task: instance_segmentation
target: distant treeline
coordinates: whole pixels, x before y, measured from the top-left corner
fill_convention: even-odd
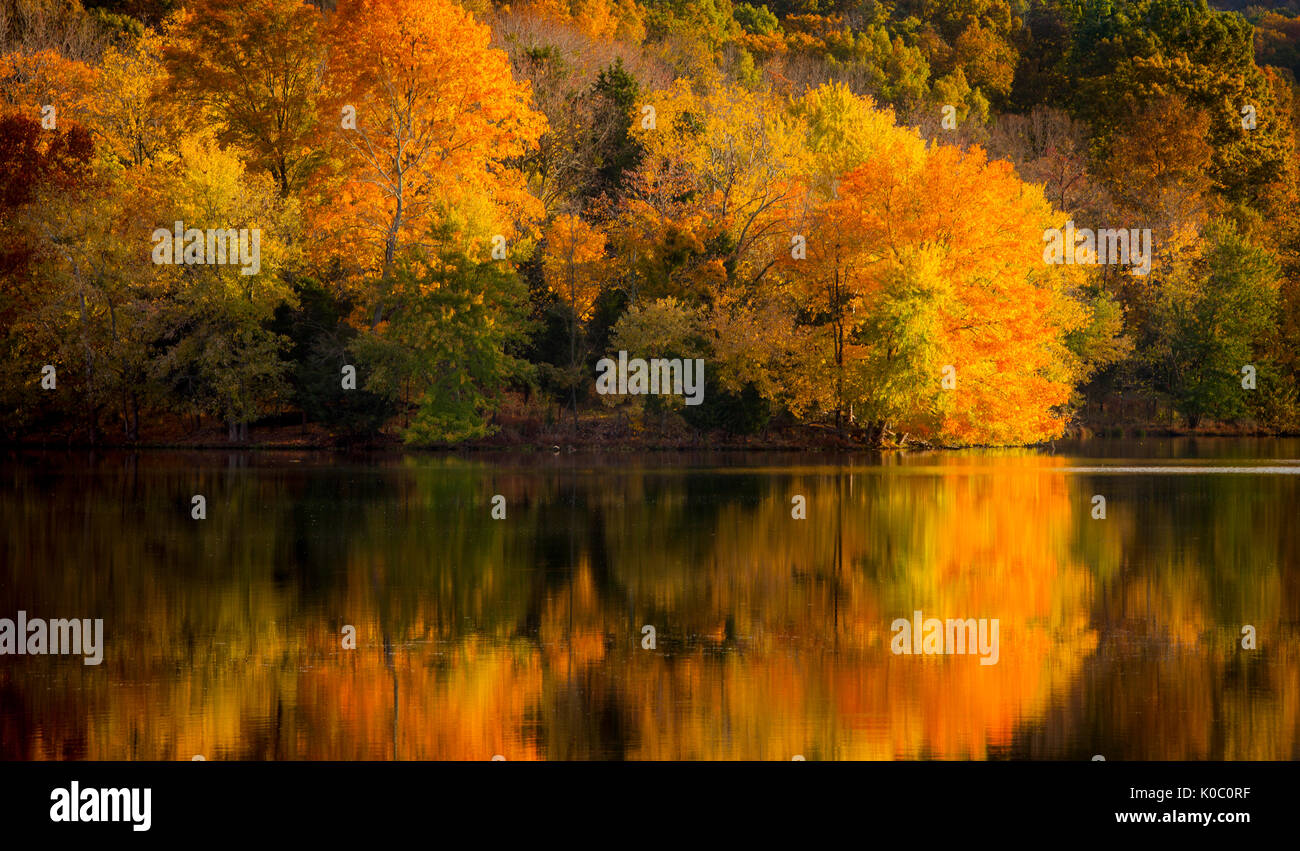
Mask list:
[[[1300,430],[1300,97],[1300,14],[1257,3],[1222,12],[1200,0],[803,0],[762,5],[718,0],[545,0],[511,4],[444,0],[190,0],[0,0],[0,439],[175,442],[211,432],[241,442],[263,425],[297,423],[342,440],[384,436],[435,447],[516,434],[647,432],[750,435],[774,429],[832,431],[866,443],[1017,444],[1048,440],[1078,426]],[[597,394],[596,363],[623,350],[632,357],[704,361],[703,404],[685,406],[683,396]]]

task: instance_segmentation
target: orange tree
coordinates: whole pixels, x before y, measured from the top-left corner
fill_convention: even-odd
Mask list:
[[[1079,363],[1066,344],[1066,335],[1087,321],[1087,310],[1071,295],[1077,268],[1045,264],[1042,250],[1044,228],[1062,225],[1038,187],[1021,182],[1008,162],[988,162],[982,150],[930,145],[905,128],[878,130],[858,140],[856,160],[830,187],[812,193],[807,261],[788,264],[797,283],[835,326],[835,380],[855,419],[865,422],[870,436],[877,441],[892,431],[947,443],[1014,444],[1048,439],[1060,433]]]

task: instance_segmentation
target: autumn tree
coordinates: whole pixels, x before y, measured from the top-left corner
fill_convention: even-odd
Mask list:
[[[132,168],[142,166],[175,141],[180,122],[171,106],[161,96],[168,77],[162,61],[163,41],[158,33],[150,30],[125,45],[112,45],[105,50],[89,111],[91,125],[105,147]]]
[[[1110,137],[1098,172],[1106,180],[1119,211],[1128,221],[1156,229],[1167,244],[1181,233],[1186,237],[1195,234],[1214,210],[1212,167],[1214,151],[1207,139],[1212,124],[1209,114],[1177,96],[1150,101],[1136,110],[1123,129]]]
[[[1244,366],[1252,366],[1257,389],[1280,378],[1269,362],[1265,347],[1275,316],[1278,299],[1278,267],[1269,253],[1254,245],[1230,222],[1216,219],[1207,229],[1205,244],[1195,254],[1177,259],[1159,278],[1149,323],[1143,330],[1141,357],[1144,385],[1171,398],[1178,411],[1195,427],[1204,419],[1231,420],[1244,416],[1250,408],[1251,394],[1244,389]]]
[[[987,161],[982,151],[927,145],[909,131],[894,129],[871,141],[860,163],[839,179],[834,196],[824,203],[822,239],[809,246],[809,274],[824,279],[836,275],[845,318],[845,395],[876,441],[894,432],[954,443],[1020,444],[1059,435],[1077,366],[1064,337],[1085,320],[1086,310],[1071,297],[1064,269],[1043,264],[1042,233],[1057,218],[1038,188],[1021,183],[1008,163]]]
[[[64,387],[86,389],[95,353],[80,345],[83,314],[61,296],[67,293],[47,277],[54,271],[43,225],[50,200],[81,198],[95,178],[93,141],[87,129],[73,122],[53,131],[43,128],[37,116],[19,113],[0,114],[0,228],[7,235],[0,252],[0,396],[4,400],[1,427],[14,430],[30,427],[42,419],[37,407],[30,403],[30,394],[36,392],[42,367],[47,364],[63,369]],[[55,406],[59,412],[73,422],[82,422],[92,443],[97,436],[98,412],[94,394],[82,394],[76,403]]]
[[[138,438],[141,406],[153,401],[148,371],[150,351],[160,299],[153,285],[153,265],[148,262],[149,237],[153,224],[144,213],[152,207],[152,189],[141,184],[140,176],[100,160],[93,180],[73,191],[46,196],[29,221],[42,245],[38,279],[44,290],[44,302],[37,318],[50,333],[48,340],[56,349],[67,383],[87,409],[87,434],[92,443],[96,441],[100,411],[113,408],[119,416],[121,436],[128,441]]]
[[[536,141],[545,127],[544,118],[529,107],[530,87],[512,77],[505,53],[490,47],[490,31],[451,0],[342,0],[325,36],[329,51],[328,79],[335,136],[345,163],[341,198],[337,199],[346,227],[360,233],[368,253],[365,263],[378,280],[371,302],[373,328],[393,306],[390,276],[410,233],[415,247],[429,230],[438,205],[473,196],[486,199],[496,208],[497,233],[508,240],[536,208],[512,162]]]
[[[1213,10],[1204,0],[1135,0],[1122,4],[1083,4],[1071,10],[1073,39],[1063,66],[1072,81],[1072,109],[1091,124],[1095,135],[1103,142],[1116,132],[1134,129],[1132,114],[1143,105],[1162,98],[1181,98],[1190,108],[1203,110],[1209,121],[1206,137],[1213,153],[1208,172],[1216,187],[1229,200],[1258,205],[1279,177],[1292,146],[1285,132],[1287,117],[1280,114],[1268,79],[1255,62],[1254,27],[1238,14]]]
[[[799,183],[798,203],[788,206],[790,246],[780,257],[808,314],[805,323],[828,334],[832,357],[828,367],[834,374],[833,405],[837,428],[841,427],[846,405],[845,392],[846,365],[849,348],[854,346],[850,327],[857,293],[855,271],[862,255],[844,240],[830,204],[838,199],[841,176],[882,154],[887,145],[904,146],[905,150],[894,150],[895,156],[919,156],[922,143],[917,137],[897,133],[891,110],[878,109],[870,99],[856,96],[845,85],[829,84],[809,92],[793,104],[792,112],[805,136],[798,165]]]
[[[777,376],[789,375],[794,303],[786,285],[774,272],[782,251],[789,251],[788,209],[798,198],[801,134],[782,97],[754,91],[708,75],[694,84],[681,79],[671,88],[650,94],[632,133],[642,149],[640,164],[629,176],[627,191],[617,206],[608,230],[622,285],[635,306],[642,299],[675,298],[691,307],[704,307],[711,332],[709,346],[718,386],[709,388],[704,405],[729,404],[747,392],[768,399],[787,396]]]
[[[163,187],[164,196],[157,225],[165,229],[174,221],[182,221],[185,228],[205,232],[210,229],[246,231],[249,249],[255,232],[258,240],[254,262],[215,264],[207,257],[203,263],[161,264],[159,285],[169,294],[158,331],[160,354],[151,365],[155,378],[170,388],[171,397],[191,413],[206,413],[226,422],[230,440],[247,440],[249,423],[270,410],[286,392],[283,354],[287,341],[268,328],[278,306],[293,302],[293,294],[282,273],[293,262],[297,206],[279,197],[269,174],[248,171],[236,152],[223,147],[209,135],[184,138],[175,162],[159,163],[154,176]]]
[[[693,84],[681,79],[670,89],[652,94],[633,133],[644,151],[640,168],[633,175],[628,199],[621,209],[620,229],[626,239],[639,241],[637,265],[648,295],[659,296],[688,293],[708,301],[721,285],[755,286],[772,267],[775,256],[763,246],[777,236],[782,224],[781,205],[791,197],[792,167],[798,139],[777,101],[716,78]]]
[[[28,53],[12,52],[0,55],[0,106],[7,111],[22,111],[35,117],[52,120],[56,126],[60,120],[85,123],[87,106],[92,98],[96,74],[95,69],[83,62],[66,58],[51,48]]]
[[[199,103],[218,129],[218,138],[225,144],[237,144],[249,152],[251,165],[272,174],[281,197],[300,187],[319,157],[316,141],[323,52],[321,42],[321,15],[316,7],[302,0],[251,0],[233,6],[221,0],[197,0],[185,13],[169,23],[165,55],[177,102]]]

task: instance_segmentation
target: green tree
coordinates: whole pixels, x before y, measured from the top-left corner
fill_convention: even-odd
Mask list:
[[[525,338],[527,294],[524,284],[511,266],[494,260],[479,260],[465,248],[450,225],[440,226],[430,237],[437,253],[418,252],[393,270],[393,288],[402,306],[379,327],[358,337],[353,347],[365,372],[365,388],[393,400],[405,400],[414,415],[405,423],[404,438],[408,444],[422,446],[451,444],[488,435],[493,431],[489,419],[509,384],[528,380],[528,365],[513,353]]]
[[[1218,219],[1207,229],[1202,256],[1172,268],[1161,285],[1152,322],[1151,337],[1143,341],[1142,357],[1149,371],[1145,377],[1150,385],[1167,393],[1193,428],[1204,419],[1233,420],[1247,415],[1250,392],[1242,387],[1243,366],[1252,365],[1259,374],[1266,364],[1261,345],[1274,325],[1277,310],[1278,268],[1270,253],[1252,244],[1232,223]]]
[[[1203,0],[1122,0],[1075,6],[1074,39],[1064,65],[1074,84],[1072,102],[1077,113],[1089,120],[1102,142],[1125,127],[1136,107],[1156,98],[1178,96],[1210,115],[1208,139],[1215,152],[1210,174],[1227,199],[1257,204],[1280,177],[1291,148],[1286,116],[1281,114],[1269,80],[1254,61],[1254,27],[1237,13],[1215,11]],[[1256,123],[1250,130],[1243,127],[1243,110],[1252,109]]]

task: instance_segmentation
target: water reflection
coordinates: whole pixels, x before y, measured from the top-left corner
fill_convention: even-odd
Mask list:
[[[0,757],[11,759],[430,759],[791,759],[1003,758],[1293,759],[1299,756],[1300,478],[1276,472],[1300,456],[1297,441],[1056,445],[1052,451],[940,453],[853,459],[765,456],[414,456],[343,458],[278,453],[12,454],[0,466],[0,617],[104,617],[104,664],[85,667],[77,657],[0,656]],[[918,610],[940,618],[999,618],[999,664],[981,667],[976,656],[901,656],[890,653],[890,622]],[[1264,472],[1120,472],[1124,466],[1268,467]],[[189,518],[193,494],[207,496],[207,520]],[[1240,649],[1244,624],[1257,628],[1258,650]],[[1107,517],[1092,519],[1092,495],[1106,495]],[[357,649],[341,648],[343,626],[356,626]],[[495,494],[506,497],[506,519],[490,517]],[[806,497],[806,521],[791,517],[794,496]],[[642,648],[642,626],[656,629],[655,649]]]

